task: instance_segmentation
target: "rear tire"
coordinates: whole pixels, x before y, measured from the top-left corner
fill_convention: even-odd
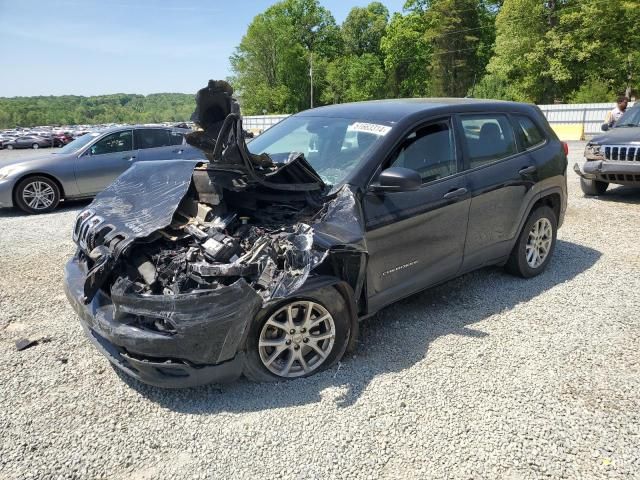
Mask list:
[[[557,220],[555,212],[547,206],[541,206],[532,212],[526,222],[515,244],[505,268],[510,273],[525,278],[530,278],[538,275],[544,271],[549,263],[555,249],[557,233]]]
[[[310,376],[331,367],[343,356],[349,343],[351,332],[351,323],[347,305],[342,296],[334,287],[325,287],[315,291],[279,302],[270,308],[260,312],[250,326],[246,342],[245,364],[243,370],[245,377],[252,381],[261,382],[270,382]],[[311,309],[311,315],[306,314]]]
[[[11,150],[15,149],[14,148],[14,146],[12,145],[8,145],[7,144],[6,149]]]
[[[581,177],[580,182],[581,188],[585,196],[596,196],[603,195],[606,191],[610,183],[590,179],[586,179]]]
[[[35,143],[33,145],[32,143],[32,147],[33,149],[37,149],[39,148],[39,144]]]
[[[46,177],[40,176],[33,176],[23,179],[17,186],[15,192],[15,202],[18,207],[25,212],[30,214],[45,213],[52,211],[57,207],[60,201],[60,190],[56,182]]]

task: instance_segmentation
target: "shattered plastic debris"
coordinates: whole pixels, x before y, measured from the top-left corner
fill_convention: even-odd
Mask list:
[[[21,338],[15,342],[16,350],[18,351],[22,351],[26,349],[34,346],[38,344],[38,340],[32,340],[24,338]]]
[[[18,351],[22,351],[42,343],[47,343],[51,342],[51,337],[41,337],[43,338],[33,340],[25,338],[20,339],[15,342],[16,350]]]

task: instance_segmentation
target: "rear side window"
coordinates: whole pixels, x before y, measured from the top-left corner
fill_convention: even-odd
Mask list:
[[[460,117],[464,133],[464,137],[469,155],[469,165],[471,169],[503,159],[517,153],[517,148],[511,123],[506,115],[496,114],[464,115]]]
[[[524,147],[528,149],[541,144],[546,140],[543,134],[534,122],[527,116],[516,115],[514,117],[520,133],[521,134]]]
[[[179,132],[174,131],[170,131],[170,144],[174,146],[178,145],[182,145],[183,141],[183,134]]]
[[[136,129],[134,132],[134,136],[136,149],[144,149],[162,147],[171,145],[169,137],[169,131],[165,129]]]

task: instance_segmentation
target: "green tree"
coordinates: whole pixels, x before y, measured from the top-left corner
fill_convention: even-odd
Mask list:
[[[548,75],[559,85],[558,98],[563,100],[569,96],[581,95],[590,90],[601,98],[605,87],[611,94],[607,101],[611,101],[615,96],[629,90],[640,77],[640,10],[637,2],[620,0],[605,3],[597,0],[573,1],[560,12],[556,26],[547,33],[546,38],[549,54],[549,64]]]
[[[76,96],[52,96],[0,98],[0,128],[20,126],[59,125],[115,123],[137,123],[188,120],[195,106],[193,94],[161,93],[146,96],[126,94],[119,94],[88,97]]]
[[[326,103],[337,103],[361,101],[383,98],[385,93],[385,73],[378,57],[370,52],[359,56],[342,57],[329,64],[326,77],[327,85],[324,91],[322,100]]]
[[[494,55],[487,68],[488,76],[482,80],[480,91],[490,92],[489,86],[503,85],[507,87],[493,92],[501,94],[501,98],[542,103],[573,98],[582,89],[581,96],[597,82],[602,82],[609,90],[622,92],[629,89],[640,73],[640,55],[637,50],[640,43],[640,12],[635,1],[621,0],[606,2],[599,0],[505,0],[496,20],[497,32]]]
[[[411,11],[405,15],[394,14],[387,29],[385,36],[381,39],[381,48],[384,58],[384,64],[389,80],[389,94],[394,97],[416,97],[429,95],[431,82],[428,70],[431,61],[432,45],[426,37],[427,26],[422,11]]]
[[[321,6],[317,0],[285,0],[275,4],[254,18],[231,59],[231,65],[234,75],[232,81],[242,100],[244,113],[253,114],[261,113],[265,110],[270,113],[283,113],[294,112],[307,108],[310,103],[310,84],[309,71],[311,58],[313,54],[315,91],[314,98],[322,98],[322,89],[325,83],[322,77],[325,62],[334,58],[341,50],[341,39],[339,30],[330,12]]]
[[[485,67],[479,61],[478,51],[481,45],[480,40],[481,26],[478,0],[433,0],[425,14],[428,25],[426,36],[427,41],[433,45],[433,49],[430,68],[432,95],[437,96],[448,96],[461,97],[466,95],[468,90],[473,84],[475,76]]]
[[[387,25],[389,21],[389,11],[381,2],[373,2],[365,7],[356,7],[352,8],[341,27],[342,36],[344,43],[344,49],[347,55],[355,55],[359,56],[365,54],[381,55],[380,46],[381,40],[386,32]]]
[[[610,102],[616,98],[616,94],[605,81],[594,78],[590,78],[568,97],[568,103],[601,103]]]

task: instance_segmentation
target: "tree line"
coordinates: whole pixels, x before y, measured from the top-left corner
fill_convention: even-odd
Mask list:
[[[86,97],[80,96],[47,96],[0,98],[0,128],[27,127],[45,125],[63,125],[121,123],[152,123],[168,121],[184,121],[189,119],[195,107],[194,94],[160,93],[151,95],[119,94]]]
[[[317,105],[395,97],[468,96],[540,103],[566,102],[570,103],[611,102],[618,95],[631,93],[640,76],[640,11],[636,0],[407,0],[402,13],[391,15],[381,1],[353,8],[340,26],[331,13],[316,0],[282,0],[254,18],[230,60],[233,73],[231,82],[239,93],[244,114],[291,113]]]

